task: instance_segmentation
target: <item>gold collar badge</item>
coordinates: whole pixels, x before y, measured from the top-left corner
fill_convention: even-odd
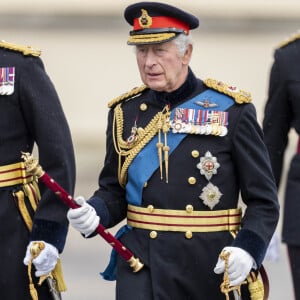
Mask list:
[[[143,28],[150,28],[152,24],[152,17],[149,16],[147,10],[143,9],[141,9],[142,14],[138,20],[139,20],[139,25]]]

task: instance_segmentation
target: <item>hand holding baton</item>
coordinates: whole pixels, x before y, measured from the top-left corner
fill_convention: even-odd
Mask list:
[[[33,157],[30,153],[26,153],[22,152],[22,157],[27,172],[35,176],[57,195],[58,195],[63,202],[73,209],[80,207],[75,201],[72,196],[67,193],[58,183],[45,172],[39,164],[37,159]],[[132,252],[128,249],[106,229],[100,222],[96,229],[97,233],[109,243],[129,264],[132,268],[134,272],[138,272],[143,268],[144,264],[140,262],[139,258],[135,258]]]

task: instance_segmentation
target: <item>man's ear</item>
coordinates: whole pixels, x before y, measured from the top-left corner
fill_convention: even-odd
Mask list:
[[[191,59],[193,49],[193,45],[191,44],[189,44],[187,49],[182,59],[182,61],[184,65],[188,65]]]

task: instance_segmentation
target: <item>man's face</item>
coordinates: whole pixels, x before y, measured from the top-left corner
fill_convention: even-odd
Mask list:
[[[190,60],[192,49],[191,44],[185,54],[181,57],[178,53],[177,47],[173,40],[165,43],[144,45],[137,45],[136,50],[137,63],[142,81],[151,89],[158,91],[171,92],[179,88],[184,82],[186,78],[188,70],[188,64]]]

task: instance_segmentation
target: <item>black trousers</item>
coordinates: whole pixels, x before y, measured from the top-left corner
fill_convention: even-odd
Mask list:
[[[292,273],[292,277],[294,290],[295,300],[300,300],[300,247],[298,246],[294,246],[288,245],[288,253],[290,265],[290,268]]]

